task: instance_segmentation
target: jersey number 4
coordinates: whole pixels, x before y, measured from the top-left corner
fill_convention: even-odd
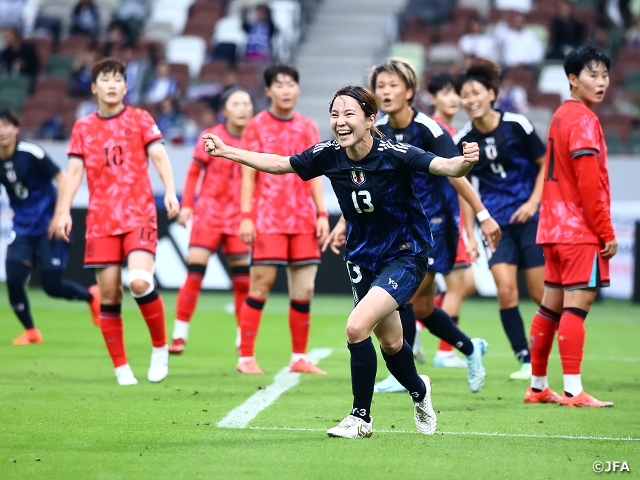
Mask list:
[[[123,157],[122,159],[123,150],[121,146],[115,146],[110,149],[104,147],[105,155],[106,166],[121,166],[123,163]]]
[[[374,211],[374,207],[371,201],[371,193],[367,190],[363,190],[358,192],[352,190],[352,198],[355,208],[358,213],[369,213]],[[360,205],[360,200],[364,205],[362,208]]]

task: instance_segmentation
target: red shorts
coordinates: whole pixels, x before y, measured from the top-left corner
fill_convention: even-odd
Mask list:
[[[241,241],[239,235],[228,235],[199,229],[194,227],[191,232],[189,247],[194,247],[206,249],[213,253],[217,251],[218,247],[222,244],[222,252],[227,257],[234,257],[238,258],[247,257],[250,249],[248,245]]]
[[[145,252],[155,257],[158,240],[157,229],[149,227],[138,227],[132,231],[112,236],[93,238],[86,240],[84,261],[85,268],[99,268],[111,266],[121,266],[130,253],[137,251]]]
[[[610,286],[609,261],[602,258],[600,254],[601,246],[593,244],[548,244],[542,246],[545,259],[545,286],[549,288],[568,290],[587,288],[606,287]]]
[[[297,235],[289,234],[258,234],[251,251],[251,265],[297,265],[316,264],[320,263],[320,249],[318,240],[315,234],[301,234]]]
[[[466,250],[466,244],[464,240],[463,234],[463,230],[460,229],[459,239],[457,247],[457,252],[456,257],[453,268],[465,268],[470,267],[472,263],[471,259]]]

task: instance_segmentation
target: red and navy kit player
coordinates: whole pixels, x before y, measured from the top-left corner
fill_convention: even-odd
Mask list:
[[[453,269],[457,252],[459,215],[458,191],[472,203],[478,212],[485,209],[466,178],[454,179],[432,175],[427,172],[414,172],[412,186],[426,213],[434,239],[434,246],[431,256],[434,261],[427,266],[427,273],[419,291],[401,315],[405,340],[412,346],[416,336],[415,318],[434,335],[456,345],[467,358],[464,367],[477,360],[473,354],[477,350],[484,353],[487,344],[481,339],[470,339],[456,327],[452,319],[434,303],[436,272],[448,276]],[[369,80],[370,88],[375,92],[377,100],[386,115],[376,122],[376,126],[385,136],[446,158],[457,155],[457,151],[450,136],[431,118],[410,106],[418,83],[416,71],[409,63],[401,60],[391,60],[373,68]],[[392,376],[376,385],[376,392],[401,391],[402,387]],[[484,373],[469,368],[469,384],[472,391],[477,392],[482,385]],[[487,219],[484,225],[489,238],[500,229],[493,220]]]
[[[453,139],[460,147],[464,141],[478,143],[480,147],[480,160],[471,173],[479,180],[479,192],[485,205],[502,229],[501,242],[489,260],[489,266],[496,284],[502,324],[513,351],[522,366],[509,377],[515,379],[529,380],[531,375],[530,355],[522,318],[518,307],[519,297],[517,282],[517,272],[521,268],[524,272],[530,296],[537,303],[541,302],[544,273],[544,260],[542,249],[535,241],[538,219],[538,210],[542,189],[546,147],[537,134],[531,122],[524,115],[494,110],[493,104],[497,95],[500,81],[500,67],[489,60],[478,58],[472,60],[467,68],[455,78],[455,88],[461,99],[461,103],[471,120],[460,129]]]
[[[209,156],[204,150],[204,140],[200,137],[193,151],[193,158],[184,185],[181,210],[177,222],[184,227],[193,216],[187,263],[188,275],[178,294],[172,344],[169,348],[170,353],[179,354],[184,351],[191,319],[196,307],[210,255],[216,252],[220,244],[231,271],[231,277],[234,294],[235,313],[239,321],[239,313],[248,295],[249,287],[248,247],[239,237],[240,213],[240,198],[242,174],[240,165],[226,159]],[[237,87],[232,87],[221,94],[222,113],[226,122],[205,130],[202,134],[211,133],[219,136],[228,145],[240,147],[242,131],[253,114],[252,100],[247,92]],[[204,175],[194,207],[195,190],[203,169]]]
[[[98,322],[100,301],[97,286],[92,287],[88,290],[74,282],[62,278],[67,263],[69,248],[68,244],[51,238],[55,224],[54,212],[58,193],[52,181],[56,182],[59,189],[65,180],[65,174],[46,154],[43,149],[34,143],[18,140],[19,122],[17,115],[8,109],[0,109],[0,182],[6,189],[13,214],[13,229],[7,250],[6,261],[7,286],[11,307],[25,329],[22,335],[12,341],[15,346],[42,342],[42,335],[35,326],[31,313],[25,286],[32,269],[38,264],[42,270],[42,288],[49,297],[85,301],[89,303],[94,322]]]
[[[408,391],[414,402],[414,417],[418,431],[424,434],[435,434],[437,420],[431,402],[431,382],[428,376],[419,376],[416,370],[411,347],[402,337],[402,327],[397,310],[410,300],[425,276],[433,241],[426,216],[411,187],[413,171],[455,176],[464,175],[477,159],[477,145],[467,145],[463,156],[445,159],[411,146],[377,138],[371,135],[378,107],[374,94],[364,87],[350,86],[338,90],[330,104],[331,127],[337,140],[319,143],[300,154],[289,157],[244,151],[225,146],[216,136],[207,136],[205,144],[210,155],[220,155],[269,173],[279,174],[294,173],[307,180],[324,175],[330,180],[346,222],[334,233],[336,238],[346,236],[345,258],[351,280],[355,307],[348,320],[346,329],[351,357],[351,376],[354,399],[352,411],[339,425],[328,430],[328,436],[348,438],[370,437],[372,433],[371,405],[377,366],[377,356],[371,337],[372,332],[376,334],[388,369]]]
[[[566,406],[593,407],[612,407],[612,402],[598,400],[587,394],[582,388],[581,369],[585,339],[585,320],[599,289],[609,286],[609,260],[616,254],[618,245],[611,221],[607,150],[602,129],[598,118],[591,108],[602,101],[610,82],[609,75],[610,61],[601,51],[591,45],[570,53],[565,60],[564,68],[571,86],[571,97],[558,108],[551,121],[537,240],[543,246],[545,257],[545,285],[542,303],[532,322],[530,333],[532,364],[531,385],[525,396],[525,403],[559,403]],[[564,380],[564,392],[562,398],[550,389],[547,378],[547,365],[556,330]]]
[[[251,246],[251,257],[249,294],[240,311],[240,339],[238,371],[249,374],[263,373],[256,363],[254,349],[263,309],[276,276],[279,264],[287,267],[290,301],[289,318],[292,346],[290,368],[291,372],[326,374],[305,357],[310,327],[310,307],[320,255],[319,241],[323,241],[329,232],[328,217],[324,204],[321,179],[304,182],[294,174],[278,176],[266,175],[244,166],[241,197],[242,217],[240,232],[242,240]],[[248,122],[242,136],[242,147],[247,150],[288,156],[305,150],[319,141],[316,123],[294,111],[299,92],[298,73],[294,67],[283,64],[273,64],[264,71],[266,93],[271,102],[271,108],[258,114]]]
[[[101,328],[106,345],[114,365],[119,385],[138,384],[126,358],[121,310],[123,290],[121,266],[127,260],[129,288],[148,326],[152,342],[151,364],[147,376],[150,382],[161,382],[168,374],[168,349],[166,338],[163,300],[155,289],[153,276],[157,241],[157,214],[148,171],[149,157],[166,188],[164,202],[170,219],[178,214],[179,204],[176,197],[172,171],[159,129],[147,111],[123,105],[123,99],[127,89],[124,63],[108,58],[95,64],[92,69],[92,91],[97,97],[99,111],[79,119],[74,125],[68,149],[69,163],[69,179],[63,193],[59,208],[57,232],[59,237],[67,240],[72,227],[70,212],[71,205],[86,170],[89,195],[84,262],[86,268],[94,268],[101,296]]]

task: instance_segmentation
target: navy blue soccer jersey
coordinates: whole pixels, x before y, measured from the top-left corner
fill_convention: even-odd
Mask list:
[[[457,192],[447,177],[433,175],[426,172],[414,172],[413,177],[413,186],[415,194],[421,202],[430,223],[432,233],[436,234],[452,228],[457,229],[459,225],[459,202]],[[460,155],[450,135],[437,122],[427,115],[416,110],[411,122],[407,127],[400,129],[395,129],[391,125],[387,114],[376,122],[378,129],[386,136],[398,142],[406,143],[445,158],[450,158]]]
[[[363,160],[355,161],[348,158],[346,151],[336,140],[323,142],[297,155],[290,157],[290,163],[297,174],[305,181],[323,175],[329,178],[347,223],[347,236],[345,259],[361,267],[377,272],[396,258],[403,256],[428,256],[433,240],[428,221],[421,204],[415,195],[411,184],[413,171],[428,172],[430,163],[436,156],[415,147],[390,140],[374,138],[372,149]]]
[[[53,177],[60,172],[59,167],[47,156],[42,148],[32,142],[19,141],[12,156],[0,161],[0,181],[7,191],[11,207],[14,213],[13,222],[13,230],[17,236],[37,236],[46,232],[54,211],[56,200],[56,189],[52,182]]]
[[[545,154],[546,148],[529,120],[524,115],[508,112],[501,113],[501,117],[498,127],[492,132],[484,134],[475,129],[471,121],[464,125],[454,137],[454,142],[462,152],[462,142],[477,142],[480,149],[480,159],[470,173],[479,179],[479,192],[486,207],[498,224],[502,226],[508,225],[511,215],[531,196],[539,169],[536,160]],[[538,220],[537,213],[530,221]]]

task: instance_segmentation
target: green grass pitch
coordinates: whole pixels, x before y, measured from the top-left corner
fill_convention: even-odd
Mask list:
[[[438,432],[434,437],[415,434],[410,398],[401,394],[374,395],[374,436],[366,440],[329,439],[324,432],[349,413],[351,394],[344,324],[352,305],[350,297],[318,296],[314,301],[310,348],[333,348],[333,353],[318,365],[330,373],[326,377],[302,376],[299,384],[284,393],[244,429],[226,429],[215,426],[230,411],[273,382],[275,374],[288,364],[290,343],[287,321],[287,299],[276,295],[266,305],[256,352],[265,376],[243,376],[235,372],[235,318],[223,311],[230,294],[203,294],[193,321],[187,351],[182,357],[171,357],[169,377],[160,384],[151,384],[145,379],[151,350],[148,333],[134,301],[127,296],[124,303],[125,337],[130,363],[140,383],[132,387],[118,387],[99,329],[91,325],[87,305],[47,299],[38,289],[29,291],[34,317],[44,337],[43,345],[11,346],[11,340],[22,332],[6,301],[6,287],[0,285],[0,479],[95,479],[298,478],[419,478],[488,479],[511,478],[542,479],[591,478],[594,461],[627,461],[632,472],[624,478],[640,478],[640,309],[628,303],[609,301],[596,305],[587,320],[587,340],[583,374],[586,390],[598,398],[615,401],[614,409],[568,409],[553,405],[523,405],[526,382],[508,380],[508,375],[517,368],[501,328],[495,300],[471,300],[464,305],[460,325],[471,336],[483,336],[490,344],[485,361],[488,376],[480,394],[469,393],[464,370],[433,369],[428,363],[418,370],[432,376],[434,408],[438,411]],[[554,348],[549,374],[552,388],[562,391],[560,361]],[[176,295],[164,293],[170,333]],[[425,333],[423,338],[429,361],[438,342]],[[528,325],[535,308],[531,302],[520,307]],[[384,378],[388,371],[379,359],[378,378]]]

